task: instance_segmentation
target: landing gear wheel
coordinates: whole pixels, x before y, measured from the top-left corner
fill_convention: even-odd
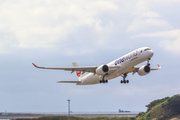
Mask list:
[[[109,74],[107,73],[101,78],[103,79],[98,82],[101,83],[108,83],[108,80],[104,80],[104,77]]]
[[[122,78],[123,76],[123,80],[120,81],[121,85],[123,82],[124,84],[129,83],[129,80],[124,79],[127,77],[127,73],[123,74]]]
[[[105,83],[105,80],[103,80],[103,83]]]
[[[150,58],[148,58],[147,62],[147,66],[150,66],[150,62],[149,64]]]

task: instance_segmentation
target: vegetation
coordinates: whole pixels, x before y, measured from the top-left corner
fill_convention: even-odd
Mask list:
[[[146,112],[139,113],[137,117],[136,116],[136,120],[162,120],[167,119],[173,116],[178,115],[180,114],[180,95],[175,95],[172,97],[168,97],[161,99],[155,100],[145,107],[147,107],[148,108]]]

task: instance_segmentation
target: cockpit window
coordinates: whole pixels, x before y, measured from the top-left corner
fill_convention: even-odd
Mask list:
[[[152,50],[149,48],[147,48],[143,51]]]

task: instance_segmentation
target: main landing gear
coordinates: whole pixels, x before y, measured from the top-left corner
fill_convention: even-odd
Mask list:
[[[108,83],[108,80],[100,80],[100,83]]]
[[[101,83],[108,83],[108,80],[104,80],[104,77],[108,74],[105,74],[102,79],[103,80],[98,81]]]
[[[122,78],[123,76],[123,80],[120,81],[121,85],[123,82],[124,84],[129,83],[129,80],[125,80],[126,76],[127,78],[127,73],[123,74]]]

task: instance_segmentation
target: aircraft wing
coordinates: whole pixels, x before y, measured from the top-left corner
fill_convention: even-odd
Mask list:
[[[133,75],[137,72],[138,72],[138,71],[140,67],[133,67],[129,69],[125,72],[127,73],[131,73],[132,71]],[[151,70],[158,70],[162,67],[158,64],[158,68],[151,68]]]
[[[81,83],[81,81],[59,81],[56,83]]]
[[[72,71],[71,73],[75,72],[73,71],[77,71],[90,72],[95,73],[95,72],[97,68],[97,66],[89,67],[73,67],[59,68],[45,67],[40,67],[36,65],[33,63],[32,64],[37,68],[44,69],[48,69],[59,70]]]

